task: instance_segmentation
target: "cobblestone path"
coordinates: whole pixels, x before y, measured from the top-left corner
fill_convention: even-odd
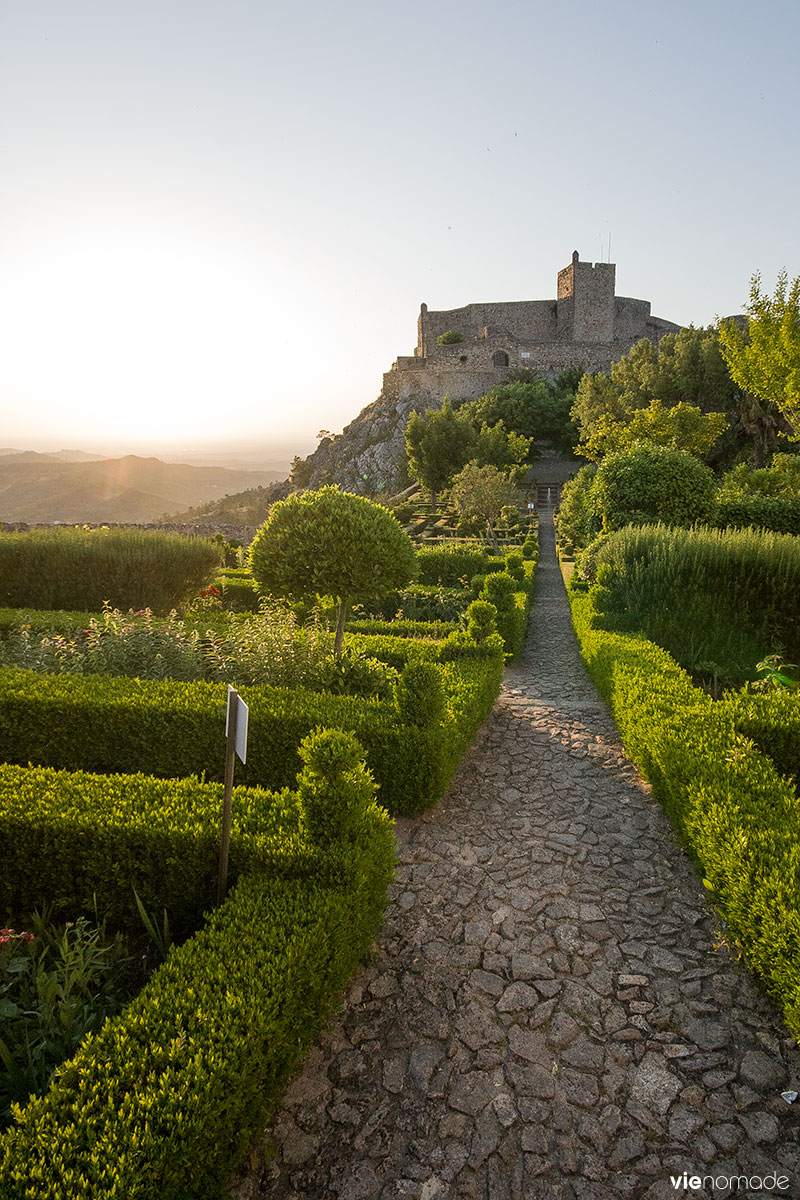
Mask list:
[[[437,810],[397,824],[401,862],[373,964],[356,974],[342,1011],[314,1048],[263,1142],[271,1162],[254,1162],[233,1193],[236,1197],[326,1200],[533,1200],[800,1195],[800,1106],[781,1097],[800,1083],[799,1054],[779,1015],[721,941],[698,877],[676,842],[669,823],[621,749],[614,723],[583,670],[555,557],[551,523],[543,523],[538,588],[526,653],[508,672],[503,693]],[[706,1178],[699,1190],[684,1186],[683,1172]],[[740,1177],[767,1177],[767,1187],[746,1188]]]

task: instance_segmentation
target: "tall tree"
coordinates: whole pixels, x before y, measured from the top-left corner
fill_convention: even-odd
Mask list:
[[[784,269],[779,275],[774,296],[762,294],[760,276],[757,272],[751,279],[750,296],[746,310],[747,328],[734,321],[721,322],[719,329],[721,348],[731,375],[739,387],[766,401],[771,401],[780,409],[795,434],[800,434],[800,275],[790,283]]]
[[[437,495],[471,457],[475,441],[475,432],[472,422],[465,416],[452,410],[449,399],[445,398],[443,406],[440,410],[428,410],[423,413],[412,413],[405,431],[405,440],[410,476],[431,492],[431,507],[435,510]]]

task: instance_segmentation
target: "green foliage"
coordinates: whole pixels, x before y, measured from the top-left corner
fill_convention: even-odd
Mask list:
[[[706,518],[711,510],[715,483],[711,471],[691,455],[666,447],[641,445],[628,451],[610,454],[601,463],[592,486],[592,503],[601,518],[604,530],[617,529],[631,523],[663,522],[672,525],[687,525]]]
[[[485,522],[496,551],[497,547],[494,526],[504,507],[517,501],[517,490],[506,474],[496,467],[489,465],[482,467],[470,462],[455,478],[452,485],[452,495],[453,501],[459,511],[468,518],[475,517]]]
[[[596,555],[598,587],[594,601],[607,626],[626,631],[640,630],[675,656],[687,668],[702,674],[701,664],[713,664],[722,680],[732,683],[754,676],[756,662],[779,643],[793,660],[800,654],[800,545],[797,538],[753,531],[688,530],[646,527],[622,529],[604,540]]]
[[[53,927],[47,913],[37,913],[30,922],[30,930],[16,932],[12,929],[0,930],[0,1016],[3,1025],[0,1040],[0,1128],[9,1123],[10,1105],[22,1103],[45,1090],[55,1068],[74,1053],[85,1036],[97,1032],[107,1017],[116,1014],[135,992],[137,985],[133,961],[121,936],[106,937],[105,924],[95,925],[82,917],[61,927]]]
[[[463,335],[459,332],[452,330],[450,330],[443,333],[437,337],[437,345],[444,345],[457,344],[464,341]]]
[[[800,535],[800,496],[768,496],[754,492],[734,494],[723,492],[719,496],[713,508],[709,523],[724,529],[743,529],[748,528],[785,534]]]
[[[25,624],[7,634],[0,646],[0,664],[53,673],[127,676],[142,679],[206,680],[248,685],[265,683],[277,686],[303,685],[318,689],[324,687],[333,638],[314,615],[303,626],[285,603],[263,602],[261,614],[229,623],[224,633],[191,629],[173,613],[167,618],[156,621],[149,609],[127,614],[105,607],[101,617],[85,617],[85,627],[71,634],[35,633]]]
[[[250,577],[233,576],[229,572],[215,579],[216,586],[220,589],[222,606],[226,611],[235,612],[257,612],[259,607],[259,594],[254,580]]]
[[[105,602],[124,609],[149,607],[160,615],[179,607],[212,578],[220,561],[220,545],[204,540],[165,533],[127,529],[61,527],[0,534],[0,604],[9,607],[99,611]]]
[[[775,453],[768,468],[754,469],[748,464],[741,462],[723,476],[718,494],[720,498],[735,498],[750,494],[773,497],[777,496],[794,497],[800,496],[800,455],[783,453]]]
[[[454,542],[440,546],[420,548],[417,553],[420,584],[433,585],[439,584],[449,587],[457,586],[462,579],[468,579],[486,569],[489,554],[485,547]]]
[[[491,634],[497,633],[497,607],[488,600],[474,600],[467,609],[467,626],[466,630],[468,637],[478,644],[484,643]]]
[[[785,417],[796,434],[800,433],[800,275],[789,283],[786,270],[779,273],[774,295],[761,294],[760,274],[754,274],[751,281],[749,302],[746,309],[748,321],[746,331],[735,321],[721,322],[719,329],[721,349],[731,375],[740,388],[776,405]]]
[[[147,682],[119,678],[39,675],[31,671],[0,671],[0,760],[77,770],[134,773],[176,778],[204,774],[208,780],[222,780],[224,769],[224,684]],[[237,777],[242,783],[278,789],[292,784],[298,767],[297,746],[317,726],[353,731],[367,751],[368,763],[381,787],[381,800],[392,812],[416,812],[435,803],[459,758],[452,759],[452,747],[466,748],[476,727],[458,728],[452,688],[461,689],[460,662],[452,664],[445,679],[450,724],[435,737],[422,737],[418,729],[402,725],[393,702],[293,688],[258,686],[241,690],[250,710],[247,764],[237,764]],[[349,635],[347,642],[399,669],[421,658],[438,659],[440,646],[435,642]],[[482,667],[485,674],[476,678],[469,662],[463,664],[480,696],[499,667],[495,649]],[[151,899],[138,884],[137,889],[149,905]]]
[[[478,431],[474,446],[474,461],[480,466],[493,465],[511,476],[517,477],[524,474],[534,440],[511,431],[507,431],[502,421],[492,426],[482,425]]]
[[[404,433],[410,475],[423,487],[431,492],[434,507],[437,494],[444,488],[471,457],[475,442],[475,434],[472,424],[466,417],[452,409],[449,401],[446,397],[442,409],[411,414]]]
[[[629,353],[611,367],[610,374],[584,375],[578,387],[572,414],[584,444],[595,434],[598,424],[604,420],[614,428],[619,425],[626,428],[638,411],[647,409],[655,400],[663,410],[671,410],[680,405],[696,407],[704,413],[724,413],[730,422],[734,419],[740,398],[737,388],[729,375],[720,350],[718,332],[714,329],[696,329],[691,326],[661,338],[657,350],[647,338],[637,344]]]
[[[681,403],[670,409],[654,399],[648,407],[634,412],[627,424],[604,413],[595,424],[590,435],[577,446],[577,452],[592,461],[599,462],[609,453],[628,450],[641,443],[650,443],[683,451],[704,460],[730,424],[726,413],[702,412],[698,407]]]
[[[297,796],[304,815],[305,828],[313,845],[327,851],[338,844],[350,850],[364,824],[368,808],[375,798],[376,787],[372,776],[363,761],[363,750],[353,736],[340,730],[320,729],[308,736],[300,748],[300,756],[304,766],[297,780]]]
[[[668,654],[641,636],[616,634],[596,629],[591,598],[572,595],[573,617],[586,666],[611,709],[628,753],[642,771],[695,857],[731,940],[741,947],[746,961],[781,1005],[796,1036],[800,1031],[800,913],[797,902],[798,846],[800,842],[800,809],[794,788],[737,728],[731,711],[696,688]]]
[[[598,531],[600,522],[595,512],[591,491],[597,469],[594,464],[588,464],[579,469],[575,476],[563,485],[560,504],[556,516],[556,525],[559,543],[564,551],[571,552],[583,549]]]
[[[235,1162],[262,1126],[266,1116],[350,974],[369,948],[381,916],[395,859],[390,823],[370,798],[374,790],[347,737],[334,731],[316,736],[304,749],[306,762],[300,785],[303,829],[322,840],[310,839],[301,869],[283,874],[258,869],[240,879],[224,904],[213,912],[202,930],[172,953],[128,1008],[104,1025],[55,1079],[48,1093],[19,1113],[19,1124],[0,1139],[0,1192],[11,1200],[69,1200],[77,1196],[136,1196],[148,1200],[211,1200],[221,1194]]]
[[[201,782],[196,778],[166,780],[140,775],[102,775],[5,764],[0,767],[0,829],[5,850],[0,892],[0,907],[18,914],[33,910],[45,895],[57,916],[72,919],[93,914],[96,905],[115,926],[138,927],[140,918],[137,897],[149,912],[169,911],[171,928],[180,936],[195,928],[215,894],[222,801],[222,784]],[[229,867],[231,880],[262,863],[281,871],[288,856],[298,855],[298,815],[288,791],[274,795],[259,789],[234,789],[233,824]]]
[[[380,596],[406,583],[415,574],[416,558],[413,545],[393,515],[386,509],[360,496],[340,492],[334,487],[324,487],[320,491],[294,495],[274,505],[267,521],[259,531],[250,548],[251,569],[261,591],[271,595],[299,598],[312,598],[318,595],[334,596],[339,604],[339,618],[335,646],[335,653],[340,653],[346,607],[356,599]]]
[[[446,706],[441,674],[436,665],[430,662],[409,663],[403,672],[395,687],[395,702],[400,720],[410,725],[430,728],[440,724],[445,716]]]
[[[322,671],[320,682],[322,690],[335,695],[351,695],[363,697],[378,697],[382,699],[389,699],[393,693],[393,687],[397,674],[396,669],[378,659],[372,658],[348,646],[343,651],[341,655],[332,659],[328,659]]]
[[[579,372],[563,372],[553,386],[543,379],[517,377],[492,389],[482,397],[462,405],[458,412],[470,418],[476,430],[483,426],[494,427],[501,422],[505,429],[524,438],[550,441],[561,453],[569,453],[576,440],[575,431],[570,415]]]

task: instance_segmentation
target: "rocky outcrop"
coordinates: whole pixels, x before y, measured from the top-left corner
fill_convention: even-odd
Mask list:
[[[363,493],[393,491],[407,483],[404,431],[412,412],[442,405],[433,401],[426,390],[398,400],[382,394],[368,406],[337,436],[324,438],[312,455],[294,466],[292,478],[296,484],[306,487],[318,487],[326,483],[336,483],[348,490]]]

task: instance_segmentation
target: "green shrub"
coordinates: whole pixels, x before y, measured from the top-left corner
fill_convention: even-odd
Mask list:
[[[427,662],[410,663],[395,686],[394,698],[400,720],[409,725],[431,728],[441,724],[445,715],[445,697],[442,682],[441,672],[435,664]]]
[[[20,915],[35,909],[45,895],[55,914],[69,919],[92,914],[96,905],[116,927],[138,924],[134,887],[148,910],[168,909],[171,926],[180,934],[195,928],[215,895],[223,785],[190,778],[167,780],[141,775],[103,775],[6,764],[0,766],[0,838],[4,846],[4,865],[0,885],[0,909]],[[234,882],[244,870],[267,864],[277,872],[292,867],[298,855],[298,811],[293,797],[286,790],[275,794],[256,788],[235,788],[228,877]]]
[[[753,676],[755,665],[764,653],[780,645],[792,661],[800,661],[800,544],[795,537],[747,530],[670,529],[661,526],[623,529],[609,536],[597,549],[595,559],[602,583],[594,601],[608,627],[628,631],[641,630],[675,656],[689,670],[700,662],[715,663],[731,682]]]
[[[800,496],[768,496],[755,493],[743,493],[737,496],[718,497],[710,517],[710,523],[720,528],[750,528],[785,534],[800,535]]]
[[[437,345],[444,345],[457,344],[464,341],[463,335],[459,332],[452,330],[450,330],[443,333],[437,337]]]
[[[592,500],[592,486],[597,469],[595,464],[586,464],[578,470],[575,476],[563,485],[560,502],[555,518],[558,541],[563,551],[571,553],[583,549],[599,531],[600,522]]]
[[[485,547],[467,544],[455,543],[430,548],[424,547],[418,550],[417,555],[420,583],[429,586],[442,585],[446,587],[463,586],[462,581],[487,570],[489,555]]]
[[[172,778],[203,774],[212,781],[223,778],[225,684],[152,682],[102,677],[45,676],[26,671],[0,671],[0,759],[10,762],[33,763],[72,770],[136,773]],[[236,768],[241,783],[277,789],[290,785],[299,769],[298,745],[317,726],[344,728],[353,732],[365,747],[369,764],[381,788],[381,802],[392,812],[414,813],[435,804],[459,758],[451,758],[454,745],[465,749],[475,732],[470,705],[467,726],[459,729],[453,697],[465,677],[481,696],[498,693],[502,665],[494,646],[475,663],[469,656],[442,666],[449,715],[447,725],[434,733],[401,723],[394,702],[315,692],[302,688],[252,687],[241,691],[250,708],[247,763]],[[439,659],[440,645],[434,642],[348,635],[365,652],[402,669],[408,662]]]
[[[774,764],[737,731],[732,711],[698,689],[665,651],[639,635],[625,635],[597,629],[591,596],[571,596],[574,622],[586,665],[604,699],[609,703],[627,751],[647,779],[695,857],[726,925],[730,942],[739,944],[747,962],[782,1006],[795,1036],[800,1030],[800,913],[797,886],[800,809],[797,793],[776,771]]]
[[[229,572],[219,577],[214,581],[221,591],[221,602],[224,609],[231,612],[257,612],[259,608],[260,598],[255,581],[246,571],[234,576]]]
[[[367,951],[383,912],[395,857],[388,819],[370,800],[372,788],[347,736],[331,730],[306,744],[300,785],[306,832],[314,831],[309,868],[296,877],[257,872],[244,876],[198,934],[173,951],[135,1000],[79,1050],[54,1080],[48,1093],[19,1112],[19,1124],[0,1138],[0,1193],[9,1200],[72,1200],[77,1197],[136,1196],[143,1200],[212,1200],[220,1195],[236,1162],[256,1134],[355,966]],[[343,822],[334,816],[340,805],[348,815]]]
[[[609,454],[600,465],[591,488],[591,501],[606,530],[618,529],[626,525],[660,522],[670,525],[688,525],[706,519],[713,505],[714,479],[712,472],[691,454],[665,447],[643,444],[630,450]]]
[[[432,622],[403,620],[385,621],[366,618],[347,622],[345,627],[347,633],[368,634],[385,634],[397,638],[410,638],[441,639],[458,627],[456,622],[436,621]]]
[[[220,561],[220,547],[201,539],[160,532],[131,529],[91,529],[64,527],[0,534],[0,604],[7,607],[99,611],[105,602],[122,609],[148,607],[162,615],[181,605],[211,579]]]
[[[492,634],[497,632],[497,608],[491,602],[484,600],[474,600],[467,610],[467,635],[477,643],[482,643]]]

